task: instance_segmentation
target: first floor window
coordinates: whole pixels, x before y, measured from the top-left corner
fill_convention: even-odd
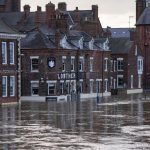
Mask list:
[[[31,71],[34,71],[32,72],[37,71],[39,70],[39,57],[38,56],[36,57],[31,57]]]
[[[7,76],[3,76],[2,79],[2,95],[3,97],[7,97]]]
[[[15,96],[15,76],[10,76],[10,96]]]
[[[105,58],[104,61],[104,67],[105,71],[108,71],[108,58]]]
[[[123,71],[124,65],[123,58],[118,58],[117,61],[117,70],[119,71]]]
[[[90,81],[90,93],[93,93],[93,82],[95,81],[91,80]]]
[[[14,42],[10,42],[9,44],[10,54],[10,64],[14,64]]]
[[[80,57],[79,62],[79,71],[83,71],[84,62],[84,58],[82,57]]]
[[[74,71],[75,69],[75,57],[73,55],[71,58],[71,71]]]
[[[80,89],[79,87],[80,93],[83,93],[83,81],[81,79],[80,84]]]
[[[93,69],[93,64],[94,60],[93,62],[93,57],[90,57],[90,70],[92,73]]]
[[[62,56],[62,71],[65,71],[66,69],[66,56]]]
[[[40,95],[39,94],[39,83],[37,82],[32,82],[31,85],[31,90],[32,96]]]
[[[2,42],[2,64],[7,64],[7,43],[6,42]]]

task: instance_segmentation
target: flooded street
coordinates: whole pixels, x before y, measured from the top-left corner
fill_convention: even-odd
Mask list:
[[[142,95],[129,95],[131,96],[113,97],[102,98],[98,104],[96,100],[82,100],[79,102],[74,101],[66,102],[54,102],[56,101],[42,103],[28,102],[24,102],[20,105],[10,106],[0,106],[0,150],[69,150],[150,150],[150,96],[145,100]]]

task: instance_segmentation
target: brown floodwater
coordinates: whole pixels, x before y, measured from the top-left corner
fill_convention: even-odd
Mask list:
[[[136,94],[137,95],[129,95],[109,97],[101,98],[98,103],[96,99],[91,99],[75,101],[70,101],[66,102],[64,101],[58,102],[54,101],[44,102],[22,102],[21,104],[10,106],[0,106],[0,150],[69,150],[150,150],[150,95],[146,99],[142,98],[145,96]]]

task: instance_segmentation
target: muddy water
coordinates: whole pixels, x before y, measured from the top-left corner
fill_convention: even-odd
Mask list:
[[[69,150],[150,150],[150,96],[145,100],[142,95],[132,95],[128,96],[112,97],[100,99],[99,103],[95,100],[90,99],[86,100],[66,102],[48,102],[44,103],[28,102],[24,102],[20,105],[10,106],[0,106],[0,150]]]

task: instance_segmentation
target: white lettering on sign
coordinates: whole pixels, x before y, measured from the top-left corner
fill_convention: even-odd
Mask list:
[[[74,73],[60,73],[58,74],[57,75],[58,79],[60,80],[65,79],[75,79],[76,78],[76,74]]]

